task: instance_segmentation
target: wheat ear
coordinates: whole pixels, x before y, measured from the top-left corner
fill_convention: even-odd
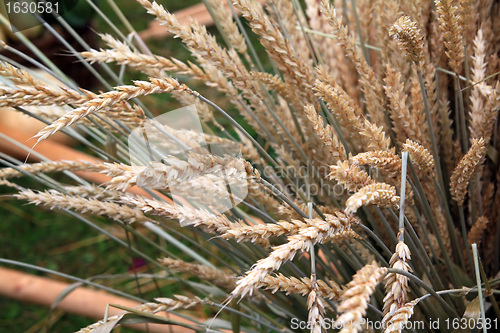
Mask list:
[[[206,3],[209,7],[210,6],[217,21],[226,35],[228,39],[231,46],[238,51],[241,55],[247,55],[247,46],[245,40],[243,36],[239,31],[237,24],[233,21],[232,17],[228,12],[224,5],[224,1],[218,0],[207,0]]]
[[[208,266],[201,264],[195,264],[186,262],[182,260],[177,260],[170,258],[165,257],[158,259],[159,263],[175,271],[183,273],[187,273],[193,276],[199,277],[202,280],[209,281],[215,285],[227,290],[233,290],[235,286],[236,276],[219,269],[212,268]]]
[[[287,277],[282,274],[278,274],[275,276],[267,275],[258,287],[263,289],[270,290],[273,294],[278,291],[282,291],[286,293],[286,295],[293,293],[299,294],[303,296],[310,294],[313,289],[310,277],[304,277],[300,279],[294,277]],[[315,288],[318,297],[329,299],[339,299],[342,292],[342,290],[335,282],[331,281],[326,282],[320,279],[316,279],[316,284]]]
[[[354,236],[351,232],[351,224],[356,223],[357,220],[338,211],[335,215],[326,215],[326,220],[314,219],[310,221],[311,225],[302,229],[295,235],[288,237],[288,242],[282,245],[276,246],[267,258],[261,259],[247,272],[245,276],[238,281],[235,290],[231,293],[231,297],[234,298],[239,296],[243,297],[248,294],[252,294],[255,288],[263,281],[264,277],[273,271],[278,269],[286,262],[292,260],[299,251],[307,252],[316,244],[331,240],[351,238]]]
[[[326,333],[326,329],[324,317],[325,313],[325,309],[324,305],[323,300],[319,297],[315,287],[314,286],[308,296],[307,303],[309,312],[308,317],[308,323],[311,327],[310,332],[313,333]]]
[[[7,179],[16,177],[20,177],[24,174],[23,172],[35,174],[42,173],[55,172],[68,171],[66,170],[75,171],[79,170],[92,171],[100,171],[107,166],[103,164],[95,164],[90,162],[78,161],[50,161],[48,162],[44,162],[20,165],[16,168],[4,168],[0,169],[0,178],[4,178]]]
[[[455,73],[460,74],[465,56],[464,53],[464,45],[462,33],[462,28],[459,23],[460,17],[458,7],[454,5],[454,0],[436,0],[435,2],[437,11],[439,15],[438,18],[443,35],[444,43],[447,51],[446,54],[449,60],[449,66]]]
[[[484,232],[488,226],[489,220],[489,219],[484,216],[480,216],[473,225],[468,234],[468,238],[469,244],[473,244],[475,243],[479,246],[482,240]]]
[[[403,149],[408,152],[412,163],[414,163],[418,170],[425,173],[432,175],[434,174],[435,166],[434,158],[426,148],[416,142],[407,139],[403,145]]]
[[[43,82],[35,78],[32,74],[25,70],[15,67],[4,61],[0,61],[0,75],[9,78],[13,82],[17,84],[22,85],[34,86],[43,85]]]
[[[371,264],[366,265],[355,274],[351,282],[347,284],[348,289],[344,291],[341,297],[342,300],[337,309],[339,312],[343,312],[336,320],[334,324],[337,327],[343,327],[340,331],[342,333],[346,333],[350,332],[357,333],[360,326],[360,321],[365,314],[371,294],[373,293],[376,287],[384,277],[387,272],[387,268],[378,266],[376,262],[372,262]]]
[[[37,133],[34,137],[38,138],[37,142],[44,140],[67,126],[71,125],[78,120],[92,113],[102,109],[116,104],[119,102],[131,99],[137,97],[157,93],[161,93],[170,92],[174,90],[192,92],[188,87],[171,78],[159,79],[151,78],[149,82],[145,81],[134,81],[135,86],[121,86],[115,87],[115,91],[106,92],[95,97],[78,108],[73,110],[57,120]]]
[[[328,176],[332,179],[336,180],[339,184],[343,185],[346,189],[353,193],[358,192],[362,188],[376,182],[369,176],[367,172],[362,169],[357,165],[350,164],[348,161],[341,161],[334,165],[330,166],[330,173]]]
[[[484,139],[478,139],[480,140],[473,139],[473,143],[469,150],[459,163],[455,168],[450,179],[450,192],[453,198],[459,205],[463,204],[467,191],[470,178],[479,165],[482,163],[486,152],[486,145]]]
[[[339,139],[329,124],[328,123],[325,127],[323,119],[317,112],[313,105],[310,104],[305,107],[305,111],[309,120],[312,124],[317,136],[318,136],[327,148],[330,155],[334,157],[334,160],[346,160],[346,152]]]
[[[405,304],[392,314],[385,316],[383,320],[387,323],[384,333],[400,333],[406,324],[413,314],[415,305],[421,300],[418,298],[414,300]]]
[[[274,224],[256,225],[252,225],[250,226],[242,224],[236,224],[230,229],[225,232],[221,237],[225,239],[234,239],[238,242],[245,241],[255,242],[269,239],[271,237],[278,237],[284,235],[289,235],[296,234],[299,230],[307,225],[307,223],[299,220],[291,220],[290,222],[286,221],[280,221]]]
[[[397,178],[401,173],[402,162],[399,156],[389,151],[372,151],[360,153],[352,157],[348,160],[354,165],[368,165],[382,170],[386,172],[392,178]]]
[[[88,199],[68,196],[54,190],[50,190],[46,192],[34,192],[30,190],[24,190],[14,196],[18,199],[23,199],[28,201],[37,205],[42,205],[52,209],[73,209],[82,213],[90,213],[96,215],[104,215],[118,221],[124,221],[128,223],[139,222],[152,222],[152,220],[144,216],[142,212],[138,211],[126,206],[108,202],[104,202],[94,199]]]
[[[402,16],[392,26],[389,31],[389,35],[394,37],[405,51],[407,59],[416,63],[420,63],[423,58],[423,46],[424,48],[423,38],[420,31],[417,26],[417,23],[412,21],[408,16]]]
[[[386,296],[384,298],[384,302],[383,313],[385,317],[388,314],[393,314],[408,301],[408,293],[409,289],[408,284],[408,277],[395,273],[388,273],[385,279]],[[411,253],[409,248],[403,241],[399,241],[396,247],[395,251],[390,260],[390,267],[408,272],[412,271],[409,264],[411,257]],[[401,239],[401,231],[397,238]]]
[[[347,57],[353,62],[360,76],[361,86],[366,98],[366,106],[373,122],[378,126],[386,126],[383,111],[383,89],[372,68],[367,62],[356,44],[354,37],[349,34],[347,27],[342,24],[342,19],[337,15],[333,6],[326,0],[322,0],[321,5],[321,11],[325,16],[327,20],[333,28],[333,33],[342,47],[343,47]]]
[[[373,204],[382,207],[398,207],[398,203],[400,199],[396,194],[396,188],[391,185],[383,183],[373,183],[375,184],[368,185],[362,188],[357,192],[348,198],[346,202],[346,207],[344,211],[348,214],[351,214],[355,212],[362,206]]]
[[[122,197],[123,202],[146,213],[162,216],[168,216],[179,220],[181,224],[185,225],[202,226],[211,232],[223,233],[229,229],[232,228],[233,224],[225,215],[215,215],[203,209],[197,209],[186,206],[157,201],[152,199],[127,197]]]

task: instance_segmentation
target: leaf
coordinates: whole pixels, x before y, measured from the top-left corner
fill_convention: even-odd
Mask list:
[[[471,331],[471,330],[475,325],[481,313],[480,310],[480,302],[479,297],[476,297],[468,304],[464,313],[462,317],[462,320],[466,319],[467,326],[469,326],[468,323],[472,322],[472,318],[474,322],[474,325],[470,325],[470,327],[462,327],[458,329],[452,331],[452,333],[466,333]]]
[[[51,305],[50,310],[51,311],[52,311],[58,306],[60,302],[64,300],[64,298],[68,296],[68,295],[79,287],[84,285],[84,283],[78,282],[77,282],[67,286],[67,287],[63,289]]]

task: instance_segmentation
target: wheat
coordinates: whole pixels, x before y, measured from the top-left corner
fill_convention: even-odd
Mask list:
[[[27,164],[20,165],[15,168],[6,168],[0,169],[0,178],[4,178],[7,179],[15,177],[21,177],[25,173],[30,173],[34,174],[41,173],[58,172],[70,170],[71,171],[85,170],[86,171],[101,171],[107,167],[103,164],[95,164],[90,162],[64,161],[51,161],[47,162],[43,162],[39,163]]]
[[[299,294],[303,296],[311,293],[314,288],[316,291],[316,296],[326,299],[338,299],[342,291],[336,283],[332,281],[327,282],[319,279],[316,280],[316,285],[313,289],[310,278],[304,277],[300,279],[293,277],[287,277],[282,274],[278,274],[275,276],[267,275],[263,280],[259,288],[269,290],[273,293],[275,293],[279,290],[285,292],[287,295],[293,293]]]
[[[428,150],[424,147],[420,145],[416,142],[410,141],[412,140],[407,139],[403,146],[404,150],[408,151],[412,164],[413,162],[419,171],[429,174],[434,174],[435,164],[434,159]]]
[[[455,73],[460,74],[461,72],[464,59],[464,46],[462,32],[462,28],[459,23],[460,18],[459,14],[459,10],[452,0],[436,0],[435,3],[437,11],[439,15],[440,27],[443,33],[444,44],[447,50],[446,54],[449,60],[449,66]]]
[[[308,105],[305,107],[305,111],[309,120],[310,120],[317,134],[328,150],[328,153],[336,160],[342,160],[346,159],[346,154],[345,150],[340,141],[336,135],[333,131],[330,125],[324,125],[323,119],[315,110],[313,105]]]
[[[272,252],[267,258],[259,260],[247,274],[237,282],[237,286],[231,294],[232,298],[240,296],[243,297],[248,294],[251,295],[253,291],[262,281],[266,275],[279,268],[286,262],[292,260],[298,251],[309,251],[315,244],[323,242],[330,239],[332,240],[350,238],[354,236],[349,232],[351,226],[356,220],[339,212],[335,215],[326,215],[326,221],[320,220],[316,220],[310,221],[311,225],[300,230],[298,234],[290,236],[285,244],[274,247]]]
[[[415,141],[421,144],[427,144],[426,140],[427,136],[425,130],[427,126],[423,117],[419,117],[417,112],[412,112],[407,104],[404,85],[401,81],[401,74],[397,72],[388,63],[387,68],[387,74],[385,78],[385,84],[384,89],[389,101],[390,113],[391,118],[393,121],[393,128],[397,138],[400,143],[404,142],[408,139]]]
[[[484,138],[486,143],[490,142],[491,135],[496,117],[498,113],[497,103],[491,101],[496,100],[496,90],[481,81],[485,80],[488,63],[486,60],[486,47],[483,32],[480,28],[474,40],[474,54],[472,57],[472,80],[477,83],[472,89],[470,97],[471,105],[469,115],[469,128],[471,135],[471,140],[474,139]]]
[[[417,26],[416,22],[411,21],[410,17],[406,16],[402,16],[395,22],[389,31],[389,35],[394,37],[405,51],[408,60],[418,63],[422,62],[423,56],[423,38],[420,31]]]
[[[167,267],[172,270],[183,273],[187,273],[193,276],[199,277],[202,280],[208,281],[213,283],[213,284],[225,289],[230,290],[234,289],[235,285],[236,277],[231,274],[221,270],[212,268],[205,265],[199,264],[188,263],[182,260],[177,260],[170,258],[164,258],[158,259],[159,263]]]
[[[483,236],[484,232],[488,226],[489,220],[484,216],[480,216],[473,225],[468,234],[468,238],[469,244],[473,244],[475,243],[479,246],[481,243]]]
[[[335,36],[343,47],[347,57],[355,64],[357,70],[361,77],[362,90],[365,94],[367,101],[366,105],[375,124],[379,126],[384,126],[386,125],[382,109],[383,102],[382,95],[383,88],[379,81],[377,81],[374,71],[368,64],[356,45],[353,37],[348,33],[348,29],[342,24],[341,20],[336,14],[335,10],[328,1],[323,0],[321,4],[321,11],[325,16],[332,27]]]
[[[366,165],[380,169],[385,171],[390,177],[394,178],[400,176],[401,172],[402,162],[400,157],[391,152],[387,151],[371,151],[358,154],[355,156],[350,158],[349,161],[354,165]]]
[[[17,68],[6,62],[0,60],[0,75],[4,77],[8,77],[12,82],[23,85],[33,85],[37,86],[43,83],[32,75],[32,74],[25,70]]]
[[[382,183],[375,183],[362,187],[361,189],[351,196],[350,196],[346,202],[346,206],[345,211],[347,214],[351,214],[357,211],[360,207],[373,204],[382,207],[398,207],[399,198],[396,194],[396,190],[395,187],[388,184]]]
[[[181,224],[184,225],[203,226],[209,231],[214,232],[223,233],[232,227],[232,222],[224,215],[215,215],[204,209],[196,209],[191,207],[161,202],[151,199],[127,197],[123,197],[122,201],[126,204],[147,213],[155,215],[166,216],[178,219]]]
[[[314,286],[312,290],[309,294],[307,302],[308,308],[309,310],[308,323],[311,327],[310,332],[313,333],[326,333],[325,322],[324,318],[325,310],[323,302],[321,298],[317,294],[315,287]]]
[[[114,88],[117,90],[104,93],[83,104],[84,105],[68,113],[50,125],[46,127],[37,133],[38,142],[42,141],[64,128],[74,123],[78,120],[90,114],[99,110],[136,97],[157,93],[161,93],[170,92],[174,90],[183,91],[192,91],[187,86],[180,84],[177,80],[169,78],[163,79],[157,79],[151,78],[150,82],[142,81],[135,81],[133,86],[119,86]]]
[[[382,268],[377,265],[375,261],[370,264],[366,265],[355,274],[351,282],[347,284],[348,289],[343,292],[342,297],[342,301],[337,309],[340,312],[344,312],[336,319],[335,323],[336,327],[342,327],[340,332],[345,333],[358,331],[361,319],[365,314],[369,299],[378,284],[384,277],[387,271],[387,268]]]
[[[487,221],[498,221],[500,210],[494,203],[500,196],[495,150],[498,146],[497,118],[500,105],[499,60],[500,24],[493,18],[499,13],[500,5],[492,0],[424,1],[263,0],[208,0],[204,1],[221,35],[194,20],[182,20],[155,1],[137,0],[139,9],[153,15],[174,39],[166,39],[169,47],[178,42],[192,55],[190,59],[155,54],[158,45],[148,46],[135,34],[115,36],[99,32],[104,46],[69,52],[93,65],[100,82],[128,80],[129,75],[148,76],[148,80],[109,84],[110,88],[98,93],[78,87],[46,59],[41,60],[55,84],[4,55],[0,64],[0,106],[38,117],[49,125],[37,134],[37,143],[72,124],[80,125],[65,132],[90,148],[101,160],[93,162],[59,161],[28,164],[0,169],[0,184],[15,190],[15,197],[41,206],[84,214],[106,216],[115,221],[112,228],[124,228],[172,258],[160,258],[155,265],[183,278],[200,278],[197,298],[159,299],[136,308],[148,314],[204,304],[230,311],[234,331],[283,330],[292,316],[301,316],[312,332],[326,332],[327,314],[340,313],[334,326],[342,326],[341,333],[372,329],[360,323],[370,305],[369,320],[381,313],[384,332],[401,332],[415,310],[417,318],[455,319],[468,302],[459,291],[470,272],[461,250],[476,242],[484,264],[483,282],[491,280],[498,270],[498,226]],[[161,124],[153,118],[170,106],[163,99],[151,103],[148,95],[164,93],[176,100],[172,105],[195,105],[201,130],[184,129],[188,122]],[[406,209],[401,206],[399,235],[394,234],[402,176],[404,151],[411,156],[410,172],[405,191]],[[15,184],[25,174],[47,186],[40,192]],[[76,178],[88,172],[99,173],[108,182],[90,184]],[[0,46],[34,64],[29,55],[0,41]],[[142,128],[147,148],[130,145],[138,132]],[[104,320],[81,331],[106,330]],[[188,316],[200,330],[215,329]],[[141,287],[148,291],[147,277],[137,273]],[[164,254],[149,255],[149,250],[142,253],[152,263]],[[122,316],[108,318],[109,326],[120,324]],[[4,154],[0,159],[13,166],[15,159]],[[416,309],[417,302],[431,296],[433,300]],[[0,143],[12,144],[13,139],[1,134]],[[373,293],[382,279],[386,289]],[[124,26],[131,27],[113,5]],[[54,172],[64,172],[68,177],[51,177]],[[487,317],[499,307],[485,308]],[[159,238],[168,240],[166,250],[163,243],[155,244]],[[262,46],[255,47],[252,38],[256,36]],[[186,243],[204,251],[187,250]],[[132,231],[127,223],[140,222]],[[224,310],[219,319],[228,319]],[[112,73],[121,66],[119,76]]]
[[[242,241],[249,241],[253,242],[265,240],[271,237],[278,237],[284,235],[292,235],[297,233],[302,228],[308,225],[307,223],[299,220],[293,220],[291,221],[280,221],[275,224],[256,225],[250,226],[245,225],[235,226],[228,230],[221,236],[225,239],[234,239],[239,242]]]
[[[231,15],[229,15],[221,0],[208,0],[206,5],[210,6],[218,23],[226,34],[229,41],[230,45],[243,55],[247,55],[247,47],[243,35],[240,33],[236,24],[232,19]]]
[[[313,81],[313,74],[310,67],[304,61],[294,50],[291,44],[271,22],[264,12],[262,8],[257,2],[248,0],[234,0],[235,7],[242,13],[242,16],[248,19],[253,31],[261,37],[261,42],[267,50],[269,55],[272,57],[278,67],[292,84],[306,88],[310,88]]]
[[[90,213],[96,215],[105,215],[117,221],[122,221],[128,223],[138,222],[143,223],[148,222],[152,222],[152,220],[144,216],[144,214],[138,211],[125,206],[109,202],[104,202],[94,199],[87,199],[79,197],[72,197],[61,193],[54,190],[50,190],[46,192],[34,192],[30,190],[24,190],[14,196],[18,199],[27,200],[31,203],[45,206],[51,209],[73,209],[82,213]]]
[[[384,321],[388,324],[385,329],[384,333],[393,333],[400,332],[404,328],[406,324],[413,314],[415,305],[421,300],[417,298],[414,300],[405,304],[392,314],[389,314],[384,317]]]
[[[335,179],[338,183],[343,185],[347,189],[351,192],[358,192],[362,188],[371,184],[374,184],[375,182],[368,174],[357,165],[353,165],[346,161],[342,161],[344,162],[339,162],[335,165],[330,166],[330,172],[329,176],[331,179]]]
[[[474,139],[472,145],[466,154],[455,168],[450,179],[450,191],[453,198],[459,205],[462,205],[465,199],[470,178],[476,169],[482,162],[486,152],[486,147],[485,142],[482,138],[478,140]]]
[[[388,273],[385,278],[385,282],[386,294],[384,298],[384,317],[383,322],[385,323],[386,318],[389,317],[406,304],[408,300],[408,293],[409,289],[408,282],[408,277],[395,273]],[[390,267],[408,272],[412,271],[409,264],[411,257],[411,253],[409,248],[403,241],[399,241],[397,245],[394,253],[390,260]],[[401,231],[398,237],[399,239],[401,236]]]

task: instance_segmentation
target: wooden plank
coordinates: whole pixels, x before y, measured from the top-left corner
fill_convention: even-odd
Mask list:
[[[0,267],[0,295],[4,296],[24,302],[28,302],[50,307],[69,284],[65,282],[59,281],[52,279],[33,275],[6,268]],[[110,303],[133,308],[141,304],[140,303],[100,290],[94,290],[87,287],[79,287],[65,297],[58,305],[57,308],[65,312],[79,315],[90,318],[96,321],[103,319],[106,307]],[[190,333],[194,332],[186,327],[154,324],[149,324],[147,328],[145,324],[126,325],[127,326],[154,333],[170,332],[175,333]],[[164,312],[156,314],[188,325],[193,323],[173,313],[166,314]],[[123,313],[124,311],[111,307],[109,309],[109,317]]]

